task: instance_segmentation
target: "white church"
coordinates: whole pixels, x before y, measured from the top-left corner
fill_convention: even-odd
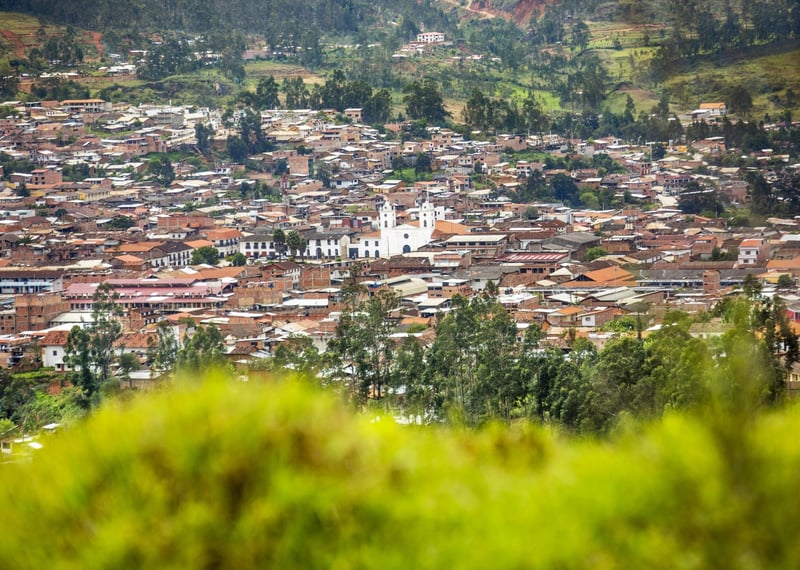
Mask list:
[[[383,258],[415,251],[426,245],[431,241],[437,219],[442,221],[446,215],[443,207],[434,207],[427,199],[420,207],[417,221],[397,225],[395,206],[386,199],[379,211],[380,237],[380,253]]]

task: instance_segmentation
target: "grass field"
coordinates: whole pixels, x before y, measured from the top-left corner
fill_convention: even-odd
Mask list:
[[[324,79],[321,75],[314,73],[299,65],[262,60],[247,62],[245,66],[247,77],[257,83],[258,79],[272,75],[276,80],[280,82],[285,78],[302,77],[305,83],[312,84],[323,83]]]
[[[624,111],[628,96],[632,97],[636,110],[633,115],[637,115],[641,111],[649,111],[659,102],[659,98],[654,92],[647,89],[632,87],[624,87],[615,91],[608,96],[604,105],[605,109],[619,115]],[[678,112],[677,108],[674,112]]]
[[[687,106],[692,106],[711,99],[718,99],[730,86],[741,85],[748,88],[753,98],[753,117],[761,118],[767,112],[776,113],[787,107],[796,116],[800,110],[800,42],[796,41],[781,46],[760,50],[764,53],[753,56],[751,52],[748,56],[734,54],[711,60],[702,61],[670,78],[664,85],[673,94],[672,99]],[[793,105],[787,105],[786,94],[790,90],[799,95]]]
[[[609,94],[604,108],[617,113],[623,110],[627,95],[631,95],[638,110],[648,110],[657,103],[662,89],[669,90],[673,111],[684,112],[706,101],[723,99],[726,90],[735,85],[745,85],[753,96],[753,117],[762,118],[765,113],[778,114],[788,108],[795,116],[800,110],[800,100],[787,102],[786,94],[789,90],[800,95],[800,41],[788,42],[778,46],[751,49],[745,52],[702,58],[696,63],[678,71],[662,85],[652,86],[649,76],[649,63],[656,51],[662,30],[661,26],[631,26],[610,22],[588,22],[592,38],[588,49],[599,56],[608,69],[611,81],[621,87]]]
[[[130,89],[144,86],[147,82],[130,76],[120,77],[99,76],[101,77],[86,77],[81,79],[81,83],[87,83],[93,92],[99,91],[107,87],[118,86],[126,89]]]
[[[645,47],[649,43],[656,43],[665,27],[661,25],[650,24],[646,25],[633,25],[617,22],[597,22],[587,21],[586,23],[590,31],[591,39],[588,48],[593,49],[612,49],[617,45],[623,49],[628,48]]]
[[[24,14],[4,12],[0,14],[0,56],[9,58],[14,57],[20,58],[25,56],[26,51],[38,43],[35,37],[36,31],[41,27],[38,19]]]

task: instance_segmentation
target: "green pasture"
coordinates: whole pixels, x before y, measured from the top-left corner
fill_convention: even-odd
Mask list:
[[[765,49],[763,54],[754,56],[726,56],[713,60],[704,60],[687,69],[682,70],[671,77],[664,85],[672,94],[672,100],[687,107],[693,107],[704,101],[721,99],[725,91],[731,87],[738,85],[746,87],[751,93],[753,100],[752,116],[759,117],[765,113],[778,113],[787,108],[796,114],[800,109],[800,41],[792,44],[769,50]],[[798,95],[793,104],[787,104],[786,94],[790,90]]]

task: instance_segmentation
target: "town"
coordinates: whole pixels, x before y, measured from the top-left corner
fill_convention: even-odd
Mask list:
[[[116,2],[7,0],[0,19],[0,505],[0,568],[95,567],[370,568],[800,568],[795,493],[800,454],[792,436],[800,421],[800,0],[646,0],[306,0]]]
[[[204,172],[187,160],[164,164],[169,176],[153,175],[150,157],[198,146],[198,126],[215,134],[209,145],[223,143],[230,130],[218,110],[178,106],[113,104],[99,99],[3,103],[15,112],[0,120],[0,152],[15,164],[31,164],[31,171],[1,170],[0,365],[19,372],[45,367],[66,373],[65,348],[70,329],[91,322],[94,296],[101,283],[111,287],[122,310],[123,333],[116,342],[117,352],[134,354],[139,363],[129,385],[147,387],[158,375],[149,361],[158,323],[167,322],[178,340],[188,327],[214,324],[223,334],[228,359],[236,366],[271,356],[280,344],[302,335],[324,352],[343,310],[343,285],[355,278],[371,296],[387,290],[401,301],[393,315],[397,338],[416,336],[423,344],[435,337],[437,319],[449,312],[454,295],[469,297],[496,285],[498,301],[509,311],[521,334],[534,323],[546,334],[544,345],[567,348],[567,341],[580,336],[600,348],[615,335],[607,323],[635,314],[645,329],[657,328],[667,311],[704,312],[751,278],[785,299],[791,320],[800,323],[800,299],[794,286],[800,270],[800,232],[797,219],[770,218],[763,227],[743,227],[711,212],[685,213],[677,206],[687,193],[721,196],[730,204],[750,201],[746,173],[759,170],[768,180],[773,164],[799,169],[768,148],[751,154],[755,168],[710,166],[707,158],[726,153],[724,137],[677,141],[626,141],[615,138],[582,140],[544,133],[493,136],[470,140],[448,128],[428,127],[420,137],[407,137],[401,122],[380,129],[361,125],[362,109],[261,111],[261,129],[275,150],[247,156],[247,164],[223,164]],[[557,178],[575,191],[596,196],[597,209],[574,206],[567,197],[548,203],[520,203],[512,199],[533,177],[548,184]],[[703,103],[682,117],[688,124],[722,119],[725,103]],[[564,158],[591,160],[602,157],[616,168],[560,169]],[[696,326],[695,335],[721,335],[726,325],[712,322]],[[429,176],[411,180],[395,177],[399,167],[425,169]],[[540,162],[517,158],[531,152],[548,158]],[[252,192],[259,187],[277,189],[273,194]]]

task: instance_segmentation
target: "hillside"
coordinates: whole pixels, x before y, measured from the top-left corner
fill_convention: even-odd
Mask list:
[[[468,2],[462,2],[458,0],[442,0],[442,2],[461,9],[467,18],[486,18],[497,17],[512,21],[521,27],[527,27],[531,20],[540,18],[548,9],[559,4],[561,0],[472,0]]]
[[[129,2],[99,2],[91,0],[4,0],[0,4],[0,10],[28,13],[54,23],[102,31],[113,29],[120,30],[158,31],[177,30],[193,33],[224,29],[234,29],[247,33],[260,34],[268,38],[272,36],[301,35],[305,33],[327,34],[336,33],[354,33],[366,26],[383,25],[400,16],[412,17],[418,25],[437,25],[441,23],[441,14],[433,1],[420,2],[405,0],[371,2],[367,0],[313,0],[302,2],[291,0],[188,0],[181,2],[171,1],[141,0]]]
[[[123,8],[107,2],[31,0],[1,0],[0,8],[23,10],[25,14],[5,13],[0,24],[0,68],[30,76],[83,64],[80,80],[96,95],[118,83],[129,93],[141,86],[127,77],[114,82],[97,76],[96,67],[110,64],[108,54],[122,54],[129,64],[135,63],[134,52],[154,51],[146,70],[137,69],[138,79],[155,82],[178,76],[169,86],[149,85],[149,94],[173,98],[198,83],[190,78],[203,67],[190,62],[192,52],[218,53],[222,89],[204,89],[203,100],[233,96],[241,87],[251,90],[264,73],[263,59],[307,69],[292,75],[325,77],[338,69],[375,87],[391,88],[395,102],[400,103],[404,86],[420,75],[441,81],[448,106],[456,120],[475,88],[490,97],[521,100],[532,90],[545,111],[620,112],[631,96],[637,113],[650,110],[666,95],[674,110],[686,112],[706,99],[724,99],[736,86],[744,86],[752,100],[752,117],[777,116],[800,109],[800,50],[800,8],[786,0],[771,0],[755,8],[741,0],[701,2],[611,0],[584,2],[572,0],[408,0],[369,2],[365,0],[295,2],[288,0],[235,0],[224,4],[215,0],[195,0],[163,6],[151,0],[125,3]],[[447,44],[407,56],[398,52],[422,30],[445,31]],[[185,64],[162,69],[155,64],[171,50],[181,54]],[[240,61],[246,50],[262,61]],[[0,86],[5,98],[14,98],[14,89]],[[18,80],[24,91],[30,91],[31,78]]]

